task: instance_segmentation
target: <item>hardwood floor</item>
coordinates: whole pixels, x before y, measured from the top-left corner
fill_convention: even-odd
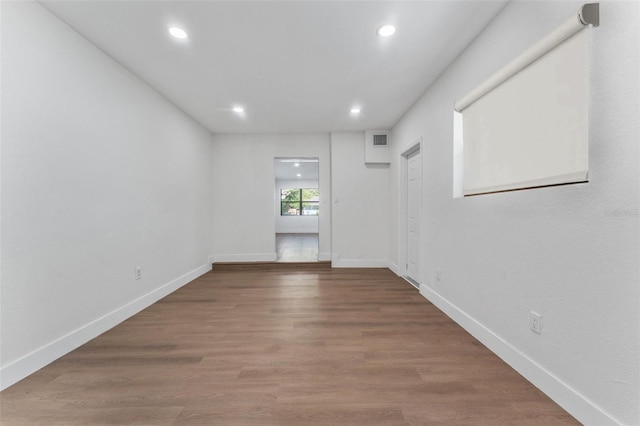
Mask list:
[[[319,237],[317,233],[280,233],[276,235],[276,249],[278,262],[313,262],[318,260],[318,247]]]
[[[386,269],[275,270],[273,264],[264,270],[240,271],[212,271],[0,394],[2,425],[77,425],[100,424],[158,425],[463,425],[566,425],[579,423],[422,297],[413,287]]]

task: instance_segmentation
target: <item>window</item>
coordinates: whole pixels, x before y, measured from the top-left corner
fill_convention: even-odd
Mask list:
[[[319,189],[307,189],[295,188],[293,189],[281,189],[281,216],[317,216],[319,213]]]

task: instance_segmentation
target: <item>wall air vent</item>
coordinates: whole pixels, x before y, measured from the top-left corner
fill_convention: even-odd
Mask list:
[[[380,147],[384,146],[385,148],[388,144],[387,139],[387,134],[374,134],[373,137],[373,146]]]
[[[365,132],[365,164],[389,164],[391,159],[390,140],[389,136],[390,132],[387,130],[370,130]]]

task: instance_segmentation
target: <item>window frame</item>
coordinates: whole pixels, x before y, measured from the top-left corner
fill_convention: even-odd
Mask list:
[[[308,217],[319,216],[319,188],[280,188],[280,216],[289,217]],[[303,190],[313,190],[318,191],[318,201],[313,201],[303,200]],[[298,200],[290,201],[283,201],[283,191],[290,191],[295,190],[299,191],[299,195]],[[285,214],[283,208],[285,204],[290,205],[297,204],[297,214]],[[316,214],[304,214],[303,205],[313,205],[318,207],[316,210],[315,208]]]

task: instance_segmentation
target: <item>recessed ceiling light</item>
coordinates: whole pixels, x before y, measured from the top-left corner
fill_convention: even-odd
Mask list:
[[[301,174],[298,174],[295,176],[300,177],[301,177]]]
[[[298,167],[301,165],[298,163],[294,163],[294,167]]]
[[[381,37],[387,37],[392,35],[395,33],[396,29],[393,25],[383,25],[377,29],[377,35]]]
[[[361,110],[359,107],[355,107],[350,110],[351,115],[352,114],[358,114],[362,111]]]
[[[179,39],[183,39],[187,38],[188,35],[187,34],[183,29],[176,27],[172,27],[170,28],[169,29],[169,33],[174,37]]]
[[[239,106],[235,106],[237,107],[233,107],[233,111],[237,113],[242,113],[244,112],[244,108]]]

